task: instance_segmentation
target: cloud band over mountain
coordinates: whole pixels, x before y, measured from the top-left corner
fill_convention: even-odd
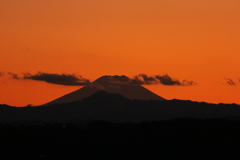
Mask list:
[[[49,73],[39,72],[36,74],[24,73],[24,75],[23,79],[30,79],[39,81],[43,81],[54,84],[64,85],[81,86],[91,83],[90,82],[88,79],[82,78],[82,76],[78,76],[74,74],[63,74]]]
[[[181,81],[177,79],[171,77],[167,74],[163,75],[152,75],[150,76],[146,74],[140,74],[130,78],[124,75],[120,76],[116,75],[114,76],[106,75],[99,78],[92,83],[116,83],[120,84],[123,83],[128,84],[145,85],[160,84],[168,86],[189,86],[197,84],[195,81],[183,80]],[[83,78],[82,76],[74,74],[61,74],[53,73],[39,72],[35,74],[27,73],[23,73],[22,77],[15,73],[9,72],[8,71],[8,75],[9,75],[14,79],[29,79],[39,81],[44,81],[48,83],[63,85],[79,86],[83,86],[91,83],[89,79]],[[228,83],[233,85],[232,80],[231,82],[229,78]],[[0,76],[1,76],[5,73],[1,72],[0,72]]]
[[[149,76],[145,74],[139,74],[139,75],[132,77],[134,78],[129,78],[123,75],[121,76],[116,76],[118,75],[112,76],[103,76],[98,79],[95,81],[93,82],[100,83],[122,83],[133,84],[144,85],[159,84],[171,86],[173,85],[184,86],[189,86],[197,84],[196,83],[196,82],[187,80],[179,81],[178,79],[174,79],[172,78],[168,75],[159,75]]]

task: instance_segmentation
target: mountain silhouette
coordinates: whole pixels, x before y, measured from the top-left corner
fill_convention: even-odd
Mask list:
[[[179,118],[215,119],[221,118],[224,119],[240,119],[240,106],[235,104],[212,104],[178,100],[167,100],[163,101],[159,100],[131,100],[119,94],[111,93],[104,91],[98,91],[90,96],[81,100],[67,103],[61,103],[44,106],[32,107],[8,107],[0,106],[0,123],[16,123],[24,124],[34,122],[60,123],[75,122],[86,122],[100,120],[98,121],[119,122],[131,122],[156,121],[167,120]]]
[[[82,88],[73,92],[72,92],[45,104],[46,105],[61,103],[67,103],[81,100],[85,98],[90,96],[99,91],[105,91],[109,93],[114,93],[119,94],[129,99],[134,100],[165,100],[165,99],[150,91],[142,86],[138,84],[133,84],[131,80],[131,79],[126,76],[121,76],[115,75],[117,76],[103,76],[99,78],[90,84],[85,86]]]

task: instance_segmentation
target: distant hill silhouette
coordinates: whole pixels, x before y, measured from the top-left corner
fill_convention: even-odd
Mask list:
[[[0,123],[19,123],[42,122],[64,123],[74,121],[84,121],[82,122],[97,120],[113,122],[134,122],[153,121],[166,120],[178,118],[184,118],[213,119],[219,118],[228,119],[240,119],[240,106],[235,104],[212,104],[178,100],[168,100],[164,101],[152,100],[132,100],[118,94],[112,94],[104,91],[100,91],[80,101],[78,101],[67,103],[54,104],[46,106],[30,107],[18,107],[0,106]]]
[[[99,78],[90,84],[85,86],[84,87],[80,89],[65,95],[50,102],[44,105],[47,105],[59,103],[67,103],[81,100],[92,95],[93,94],[99,91],[105,91],[109,93],[114,93],[119,94],[125,97],[133,100],[137,99],[138,100],[165,100],[165,99],[150,91],[142,86],[138,84],[133,84],[130,78],[129,78],[125,76],[119,76],[115,75],[117,76],[103,76]]]

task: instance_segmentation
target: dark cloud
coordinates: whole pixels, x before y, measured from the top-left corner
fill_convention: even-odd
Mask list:
[[[10,72],[8,72],[8,76],[9,75],[12,77],[10,78],[16,79],[20,79],[18,75],[18,74]]]
[[[159,83],[158,79],[154,78],[156,77],[145,75],[147,74],[140,74],[138,75],[133,77],[132,82],[134,84],[148,85],[151,84],[157,84]]]
[[[33,75],[29,73],[24,73],[24,75],[23,79],[30,79],[39,81],[43,81],[54,84],[67,85],[80,86],[85,85],[90,83],[91,82],[87,79],[81,77],[74,74],[62,74],[50,73],[38,72],[38,73]]]
[[[161,84],[166,85],[183,85],[180,81],[176,79],[172,79],[171,77],[167,75],[162,75],[164,76],[157,75],[156,78],[157,79],[159,80]]]
[[[187,86],[195,85],[196,83],[197,82],[185,80],[181,81],[177,80],[179,79],[174,79],[168,75],[167,74],[163,75],[159,75],[149,76],[145,74],[140,74],[136,76],[133,79],[133,83],[140,84],[148,85],[149,84],[157,84],[170,85]]]
[[[232,86],[236,85],[236,84],[232,79],[228,78],[226,78],[227,85],[228,84]]]

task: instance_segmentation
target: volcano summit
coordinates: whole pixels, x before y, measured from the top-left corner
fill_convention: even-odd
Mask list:
[[[80,89],[65,95],[50,102],[44,105],[47,105],[61,103],[67,103],[77,101],[79,101],[85,98],[90,96],[99,91],[104,91],[110,93],[119,94],[129,99],[134,100],[165,100],[165,99],[150,91],[139,84],[138,84],[131,79],[126,76],[122,75],[123,76],[114,75],[116,76],[103,76],[99,78],[90,84],[87,85]]]

